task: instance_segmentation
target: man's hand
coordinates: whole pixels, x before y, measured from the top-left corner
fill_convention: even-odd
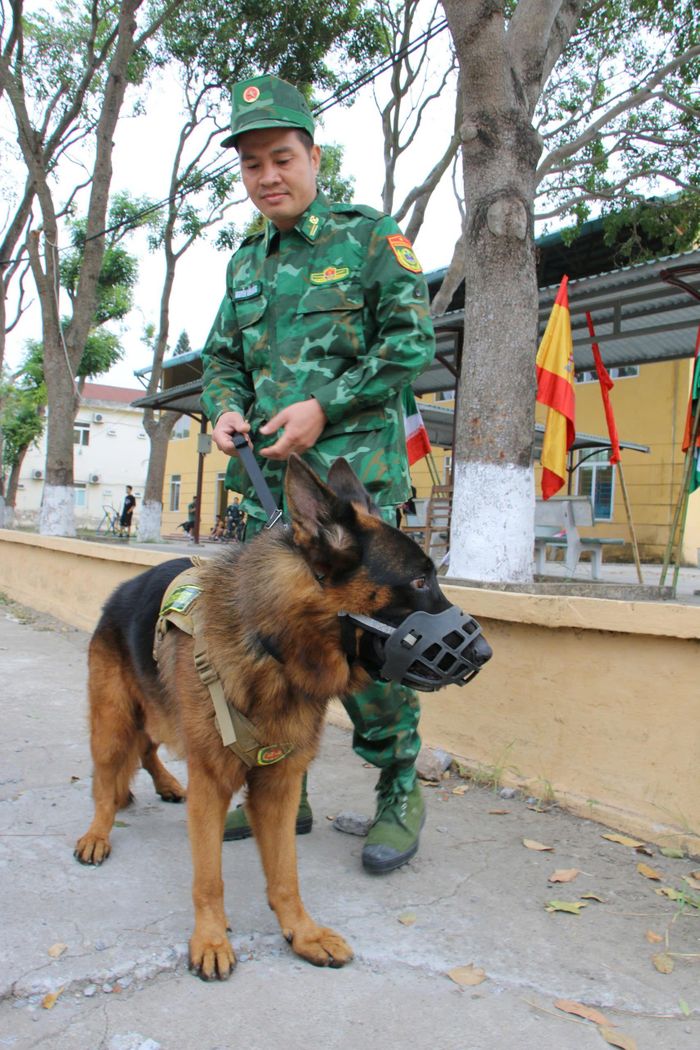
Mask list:
[[[327,422],[327,418],[321,406],[313,397],[304,401],[293,403],[278,413],[260,428],[260,434],[269,435],[281,430],[282,432],[275,443],[259,450],[261,455],[274,460],[287,460],[291,453],[300,454],[315,445]]]
[[[250,424],[236,410],[222,413],[217,422],[211,435],[214,442],[221,451],[230,456],[237,454],[233,442],[233,433],[238,432],[246,434],[250,431]]]

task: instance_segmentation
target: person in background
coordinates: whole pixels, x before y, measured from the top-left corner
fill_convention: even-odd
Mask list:
[[[129,539],[132,522],[133,513],[136,503],[136,499],[134,495],[132,486],[126,485],[126,494],[120,518],[120,536],[123,537],[126,533],[126,538]]]

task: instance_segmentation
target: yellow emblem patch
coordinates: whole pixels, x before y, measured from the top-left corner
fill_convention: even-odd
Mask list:
[[[347,267],[338,268],[334,267],[327,267],[323,272],[313,273],[309,276],[312,283],[318,285],[336,282],[345,278],[349,275],[350,271]]]
[[[417,258],[411,242],[404,235],[396,234],[387,237],[388,242],[400,265],[407,270],[414,273],[422,273],[422,268]]]

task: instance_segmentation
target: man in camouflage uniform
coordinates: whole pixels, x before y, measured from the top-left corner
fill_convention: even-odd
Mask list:
[[[213,440],[231,459],[227,472],[226,487],[243,493],[249,537],[261,529],[266,517],[235,454],[231,436],[236,430],[254,436],[264,475],[276,499],[281,499],[285,462],[291,452],[299,453],[323,478],[336,457],[345,456],[390,524],[395,524],[395,508],[411,495],[400,394],[431,361],[435,347],[426,284],[412,247],[391,218],[362,205],[330,203],[315,187],[321,152],[313,142],[314,121],[303,97],[290,84],[271,76],[260,76],[233,86],[232,134],[223,144],[237,147],[248,196],[268,220],[261,232],[246,238],[228,265],[226,292],[204,350],[204,407],[214,426]],[[360,756],[380,768],[377,813],[363,850],[363,865],[372,872],[391,871],[415,855],[425,811],[413,767],[420,746],[418,697],[401,685],[375,682],[362,693],[343,701],[355,727],[353,747]],[[250,833],[243,808],[228,815],[226,838],[240,838]],[[310,831],[311,813],[304,795],[297,828]],[[268,436],[272,443],[260,448],[260,436]]]

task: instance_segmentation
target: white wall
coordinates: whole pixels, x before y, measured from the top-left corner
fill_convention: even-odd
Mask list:
[[[80,528],[96,528],[104,516],[104,506],[112,506],[120,512],[124,501],[126,485],[132,485],[137,500],[133,522],[137,522],[146,478],[150,445],[142,424],[142,411],[124,403],[87,399],[82,402],[76,418],[76,424],[89,424],[89,442],[86,446],[74,444],[74,479],[76,486],[84,485],[85,506],[76,505],[76,525]],[[24,461],[17,498],[15,524],[19,526],[36,524],[41,501],[45,473],[46,439],[45,433],[38,447],[29,450]],[[41,478],[35,478],[35,472],[41,472]]]

